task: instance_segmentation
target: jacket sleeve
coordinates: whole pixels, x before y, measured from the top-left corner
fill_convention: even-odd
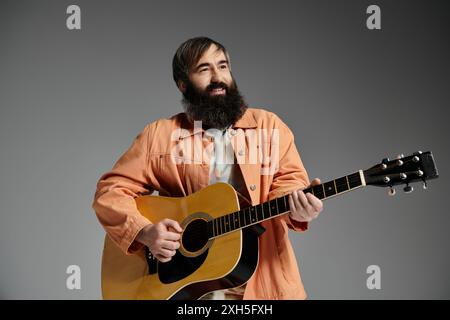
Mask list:
[[[101,176],[97,184],[94,200],[92,206],[101,224],[110,237],[121,249],[125,254],[132,254],[144,246],[134,240],[141,229],[151,223],[148,219],[141,215],[137,208],[134,198],[140,194],[144,193],[153,192],[153,188],[149,185],[148,172],[148,157],[150,133],[150,125],[147,125],[144,129],[135,139],[129,148],[119,159],[110,171]]]
[[[295,145],[293,133],[289,128],[282,120],[275,116],[277,119],[277,127],[279,130],[279,162],[278,169],[274,174],[268,198],[271,200],[288,194],[295,190],[306,188],[310,183],[308,175]],[[296,231],[306,231],[308,228],[308,222],[299,222],[292,219],[287,213],[283,217],[289,228]]]

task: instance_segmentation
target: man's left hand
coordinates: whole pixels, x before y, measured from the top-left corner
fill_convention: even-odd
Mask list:
[[[318,198],[309,192],[305,194],[301,189],[291,192],[288,198],[290,209],[289,216],[294,220],[301,222],[308,222],[318,217],[323,208],[323,202]],[[310,186],[318,185],[321,183],[320,179],[316,178],[311,182]]]

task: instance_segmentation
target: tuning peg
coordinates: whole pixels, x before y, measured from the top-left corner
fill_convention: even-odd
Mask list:
[[[404,154],[401,154],[397,155],[395,159],[400,159],[404,158]]]
[[[414,155],[418,155],[422,154],[422,151],[418,151],[413,153]]]
[[[396,193],[396,191],[391,185],[388,191],[388,195],[390,196],[394,196]]]
[[[383,158],[381,162],[384,163],[386,163],[390,161],[389,158]]]
[[[408,183],[403,189],[405,193],[411,193],[413,191],[413,187],[411,185],[410,187]]]

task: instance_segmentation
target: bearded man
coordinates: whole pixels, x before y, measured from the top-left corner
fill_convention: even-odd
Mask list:
[[[167,219],[153,223],[139,213],[134,199],[138,196],[156,191],[162,196],[181,197],[189,195],[217,182],[225,182],[234,187],[241,207],[256,205],[288,194],[289,214],[260,222],[263,231],[259,237],[258,264],[251,278],[244,284],[238,287],[214,291],[205,295],[202,299],[305,299],[306,295],[293,249],[288,237],[288,229],[299,231],[307,230],[309,222],[317,217],[323,208],[322,201],[310,193],[303,193],[303,189],[320,183],[319,178],[310,182],[295,145],[293,133],[283,121],[274,113],[261,108],[250,108],[241,94],[232,75],[229,53],[222,44],[207,37],[196,37],[182,43],[174,55],[172,65],[174,81],[181,92],[184,111],[166,119],[159,119],[148,124],[110,171],[104,174],[98,182],[93,204],[97,217],[111,239],[126,254],[135,254],[146,248],[161,263],[168,263],[180,248],[180,238],[183,230],[178,221]]]

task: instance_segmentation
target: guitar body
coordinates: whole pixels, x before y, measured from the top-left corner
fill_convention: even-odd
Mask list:
[[[148,250],[142,250],[132,255],[127,255],[106,235],[102,261],[102,291],[104,299],[149,299],[153,300],[172,299],[197,299],[210,292],[227,288],[237,287],[247,282],[256,268],[258,261],[258,237],[260,233],[256,228],[246,228],[232,232],[210,239],[206,236],[206,222],[210,220],[239,210],[239,202],[235,191],[232,186],[225,183],[216,183],[188,196],[178,198],[147,195],[136,198],[138,210],[152,222],[156,223],[166,218],[172,219],[179,222],[184,229],[180,243],[181,245],[175,256],[168,263],[162,263],[153,258],[149,258]]]

